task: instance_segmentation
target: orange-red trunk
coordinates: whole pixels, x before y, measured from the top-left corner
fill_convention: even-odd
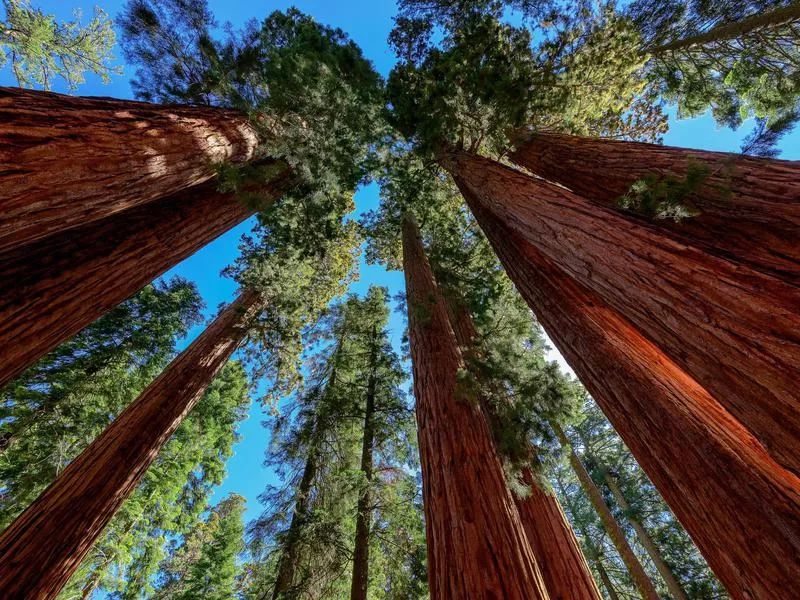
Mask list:
[[[463,364],[441,295],[433,278],[415,222],[408,215],[403,222],[403,260],[406,282],[410,339],[423,485],[430,592],[432,600],[465,600],[479,598],[502,598],[508,600],[549,599],[512,497],[506,485],[501,463],[495,451],[489,428],[478,401],[459,389],[458,378]]]
[[[0,597],[36,600],[55,598],[124,501],[133,491],[161,449],[195,405],[246,334],[245,322],[258,305],[259,296],[252,292],[246,292],[218,316],[210,326],[184,351],[167,368],[79,457],[75,459],[26,511],[19,516],[0,537]]]

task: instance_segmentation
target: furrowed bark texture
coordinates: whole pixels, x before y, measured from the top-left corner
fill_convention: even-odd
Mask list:
[[[472,399],[458,397],[457,376],[463,364],[444,304],[427,260],[416,224],[409,215],[403,221],[403,260],[408,300],[409,331],[414,379],[428,551],[430,593],[432,600],[503,599],[549,599],[511,495],[506,485],[501,463],[495,451],[488,425],[479,405]]]
[[[529,469],[525,469],[521,477],[530,490],[530,495],[524,498],[514,497],[529,541],[539,562],[548,592],[551,600],[600,600],[601,596],[578,542],[558,500],[553,494],[540,488]]]
[[[688,597],[669,565],[665,561],[658,547],[648,533],[641,522],[631,514],[631,508],[620,488],[616,479],[606,472],[604,476],[604,481],[614,497],[618,506],[625,514],[636,534],[638,540],[648,554],[664,580],[674,600],[688,600]]]
[[[258,306],[259,296],[252,292],[245,292],[218,316],[210,326],[184,351],[165,370],[39,497],[36,501],[9,526],[0,538],[0,598],[34,600],[56,597],[120,506],[135,488],[162,448],[200,398],[246,334],[246,322]]]
[[[709,152],[644,143],[581,137],[548,133],[525,134],[521,133],[516,151],[509,156],[515,163],[548,180],[563,185],[586,199],[612,208],[634,221],[648,224],[678,242],[700,248],[715,255],[772,275],[796,286],[800,285],[800,175],[800,161],[768,160],[727,153]],[[677,222],[671,219],[650,219],[618,208],[616,202],[629,191],[633,183],[648,176],[672,175],[682,179],[691,163],[707,166],[709,173],[699,192],[692,195],[691,201],[701,214]]]
[[[216,183],[212,181],[147,205],[56,235],[0,256],[0,388],[12,381],[27,367],[175,265],[250,216],[255,212],[229,195],[216,192]],[[286,180],[278,179],[274,183],[260,189],[266,198],[279,196]]]
[[[599,516],[605,530],[608,534],[626,566],[642,598],[646,600],[659,600],[659,596],[652,581],[634,552],[626,538],[624,532],[617,522],[599,490],[578,456],[572,448],[570,443],[560,426],[553,424],[554,428],[562,445],[567,449],[570,463],[583,489]]]
[[[523,499],[512,492],[527,537],[541,572],[551,600],[600,600],[601,596],[572,529],[568,522],[556,497],[540,488],[529,467],[522,471],[522,480],[530,490],[530,494]],[[477,332],[471,316],[455,291],[443,290],[450,322],[463,356],[468,358],[468,366],[473,353],[479,354],[479,349],[475,347]],[[490,425],[495,418],[490,403],[483,402],[483,408]],[[473,374],[480,380],[481,375],[473,370]]]
[[[365,487],[360,493],[357,505],[356,530],[354,549],[353,570],[351,584],[351,600],[367,600],[367,595],[369,576],[369,546],[372,517],[372,506],[371,489],[373,474],[373,461],[375,402],[377,382],[377,373],[378,332],[373,328],[373,342],[370,358],[370,373],[367,384],[362,446],[361,469],[365,479]]]
[[[162,197],[203,182],[215,176],[214,164],[229,161],[240,162],[252,159],[258,142],[257,134],[243,114],[225,109],[158,105],[126,100],[80,97],[16,88],[0,88],[0,252]]]
[[[800,580],[800,480],[777,464],[753,436],[704,389],[595,294],[579,284],[515,232],[503,225],[472,200],[477,218],[511,278],[561,352],[602,409],[733,598],[745,600],[781,597]]]
[[[523,174],[494,161],[466,153],[454,153],[444,161],[447,168],[459,178],[461,189],[470,193],[470,208],[482,207],[522,237],[579,284],[586,287],[640,331],[738,418],[786,468],[800,474],[800,408],[797,397],[800,378],[800,289],[667,238],[654,227],[632,222],[616,211],[588,201],[556,185]]]

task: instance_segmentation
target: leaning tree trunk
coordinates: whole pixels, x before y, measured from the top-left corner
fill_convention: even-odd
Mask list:
[[[480,207],[474,198],[468,198],[482,227],[511,278],[555,344],[578,375],[702,553],[707,562],[734,599],[780,598],[800,580],[800,479],[779,466],[752,435],[702,387],[593,292],[577,283],[532,245]]]
[[[373,474],[373,451],[375,431],[375,399],[377,383],[377,366],[379,343],[377,330],[373,327],[373,342],[370,354],[370,373],[367,384],[364,420],[361,465],[361,470],[365,480],[364,487],[360,493],[357,505],[356,528],[351,589],[351,600],[367,600],[367,595],[369,575],[369,550],[370,532],[372,517],[372,505],[371,490]]]
[[[740,265],[736,265],[667,238],[654,227],[632,221],[616,211],[591,202],[556,185],[527,176],[492,160],[456,151],[442,159],[449,171],[458,177],[460,188],[467,194],[471,209],[483,208],[537,249],[544,257],[628,321],[709,392],[762,442],[765,448],[787,469],[800,474],[800,407],[797,394],[800,369],[800,289]]]
[[[256,132],[242,113],[216,108],[165,106],[126,100],[78,97],[16,88],[0,88],[0,252],[58,232],[82,225],[206,181],[215,175],[215,164],[229,161],[242,162],[253,157],[258,141]]]
[[[635,222],[647,224],[680,243],[701,248],[710,253],[775,277],[800,287],[800,196],[797,189],[800,178],[800,161],[785,161],[755,158],[734,154],[671,147],[645,143],[581,137],[543,132],[534,134],[519,132],[517,136],[517,150],[510,155],[513,162],[548,180],[561,184],[587,200],[611,207]],[[687,198],[700,214],[677,222],[670,219],[649,219],[617,208],[617,200],[626,195],[635,182],[646,178],[682,180],[692,165],[704,167],[708,173],[700,188]]]
[[[657,546],[642,524],[631,512],[631,508],[617,482],[606,470],[604,474],[604,481],[614,497],[619,508],[624,512],[634,531],[641,545],[646,551],[664,580],[674,600],[688,600],[688,597],[671,568],[666,562]]]
[[[763,11],[734,22],[721,24],[705,32],[677,40],[648,49],[648,54],[659,55],[669,52],[687,50],[697,46],[733,39],[744,36],[764,28],[773,28],[785,26],[800,20],[800,3],[795,2],[790,5],[777,8],[770,11]]]
[[[593,543],[585,525],[578,525],[579,528],[584,538],[587,551],[594,564],[603,585],[608,595],[611,600],[620,600],[619,596],[602,562],[600,549]],[[577,513],[569,495],[558,474],[556,474],[555,478],[559,488],[568,508],[572,514],[573,520],[577,520]]]
[[[427,260],[416,223],[408,214],[403,221],[403,262],[406,282],[409,328],[423,485],[430,592],[432,600],[465,600],[474,598],[535,599],[547,600],[548,596],[511,495],[506,485],[502,465],[495,451],[489,428],[478,402],[458,390],[458,376],[463,364],[444,304]]]
[[[36,600],[56,597],[116,512],[137,485],[164,445],[195,405],[246,334],[246,323],[259,304],[259,295],[253,292],[245,292],[222,312],[208,328],[168,366],[166,370],[84,451],[58,477],[6,530],[0,538],[0,597]]]
[[[253,211],[229,195],[218,193],[213,181],[169,197],[45,239],[25,247],[0,255],[0,388],[15,379],[26,368],[163,273],[251,215]],[[282,176],[259,191],[269,198],[278,196],[288,179]]]
[[[599,490],[572,447],[561,427],[556,423],[551,423],[563,447],[567,451],[570,463],[583,489],[600,517],[603,527],[608,534],[626,566],[642,598],[646,600],[659,600],[660,598],[654,584],[628,542],[622,529],[617,522]]]
[[[554,495],[540,488],[530,468],[524,468],[522,474],[522,480],[529,490],[529,496],[521,497],[512,492],[527,537],[536,558],[551,600],[600,600],[601,596],[572,529],[569,524],[557,499]],[[479,381],[483,376],[470,366],[481,361],[480,351],[476,347],[477,333],[473,319],[455,291],[444,289],[443,293],[446,303],[449,319],[459,346],[468,366]],[[492,429],[496,428],[496,417],[490,403],[484,401],[482,405]]]
[[[531,492],[524,498],[514,497],[528,538],[536,556],[539,560],[542,572],[551,600],[600,600],[601,596],[579,544],[558,500],[552,492],[542,489],[536,481],[530,469],[525,469],[521,477]]]

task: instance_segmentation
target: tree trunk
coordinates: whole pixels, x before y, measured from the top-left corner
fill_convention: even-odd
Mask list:
[[[619,507],[625,514],[636,534],[637,538],[642,546],[646,551],[664,580],[674,600],[688,600],[688,597],[669,565],[665,561],[660,551],[640,521],[631,514],[631,508],[620,488],[617,481],[607,472],[604,473],[604,480]]]
[[[512,492],[525,532],[541,571],[549,596],[551,600],[600,600],[600,594],[575,536],[555,496],[541,489],[536,481],[530,468],[525,468],[522,473],[522,479],[530,491],[529,496],[522,498]],[[449,318],[458,344],[469,365],[472,360],[478,360],[481,356],[470,356],[479,352],[475,345],[477,334],[472,317],[457,296],[457,292],[444,289],[443,294],[445,299]],[[482,402],[483,409],[490,424],[495,418],[490,403]],[[479,381],[482,375],[473,371]]]
[[[365,479],[365,485],[359,496],[356,519],[356,529],[352,578],[351,587],[351,600],[367,600],[368,579],[370,530],[372,521],[371,490],[373,471],[374,420],[375,412],[375,400],[377,381],[377,364],[379,344],[377,330],[373,328],[373,344],[370,357],[370,373],[367,385],[361,465],[361,470]]]
[[[299,543],[301,530],[308,516],[310,505],[309,501],[311,488],[317,469],[316,449],[312,446],[307,457],[300,483],[298,487],[292,519],[286,538],[286,545],[280,560],[275,584],[272,595],[273,600],[279,600],[283,594],[289,592],[294,584],[294,577],[299,556]]]
[[[302,530],[308,518],[311,506],[310,501],[312,485],[316,476],[318,464],[317,446],[321,442],[325,429],[323,425],[323,415],[319,406],[316,413],[313,433],[301,480],[297,490],[292,517],[281,557],[278,566],[278,572],[272,594],[265,594],[264,599],[271,597],[274,600],[280,600],[286,594],[290,593],[294,585],[294,578],[297,568]],[[336,375],[343,348],[344,338],[342,333],[337,341],[336,348],[332,361],[331,373],[328,379],[328,387],[336,381]],[[330,387],[325,391],[326,401]]]
[[[585,525],[579,524],[578,517],[570,496],[563,484],[558,474],[556,474],[555,478],[560,490],[569,510],[572,514],[573,520],[579,528],[584,538],[589,556],[592,559],[600,577],[601,581],[611,600],[620,600],[615,588],[601,560],[601,552],[593,543]]]
[[[60,475],[6,530],[0,538],[0,597],[37,600],[56,597],[120,506],[133,491],[162,448],[200,398],[246,334],[246,322],[259,305],[259,296],[253,292],[245,292],[218,316],[210,326],[168,366],[166,370],[82,453]]]
[[[716,398],[760,440],[766,449],[785,467],[800,474],[800,407],[796,396],[800,377],[800,289],[671,240],[646,224],[633,222],[614,210],[594,204],[558,186],[528,176],[490,160],[463,152],[450,155],[442,162],[458,177],[462,191],[469,194],[471,208],[480,207],[490,212],[508,228],[516,232],[567,275],[586,288],[636,328]]]
[[[257,134],[243,114],[225,109],[157,105],[126,100],[78,97],[16,88],[0,88],[0,252],[153,200],[206,181],[215,175],[214,165],[227,161],[242,162],[252,158],[258,142]]]
[[[213,181],[169,197],[40,241],[0,256],[0,354],[0,388],[12,381],[33,363],[172,267],[250,216],[254,212],[228,194],[219,194]],[[287,178],[281,177],[260,192],[277,197]]]
[[[551,600],[600,600],[601,596],[578,542],[557,498],[550,492],[540,488],[529,469],[524,469],[523,480],[530,489],[530,495],[524,498],[514,497],[528,538],[539,561],[542,572]]]
[[[628,542],[622,529],[617,522],[599,490],[572,447],[561,427],[556,423],[551,423],[563,447],[567,451],[570,463],[581,485],[601,519],[603,527],[608,534],[626,566],[638,590],[644,600],[661,600],[651,579],[647,573]]]
[[[514,162],[547,180],[561,184],[583,198],[611,208],[633,221],[653,228],[680,243],[701,248],[710,253],[800,287],[800,197],[796,191],[800,178],[800,162],[753,158],[735,154],[670,147],[652,144],[546,133],[529,134],[519,131],[516,151],[510,155]],[[706,166],[708,175],[698,193],[691,194],[690,201],[700,214],[677,222],[670,219],[649,219],[618,208],[617,200],[628,193],[632,184],[649,176],[683,178],[691,164]]]
[[[793,4],[754,14],[735,22],[718,25],[703,33],[677,40],[649,49],[648,53],[655,55],[663,54],[667,52],[686,50],[692,47],[741,37],[759,29],[770,27],[772,28],[784,26],[800,20],[800,4],[794,2]]]
[[[501,463],[495,451],[488,425],[478,403],[458,390],[458,375],[464,366],[444,304],[427,260],[416,223],[408,214],[403,220],[403,261],[406,283],[409,326],[426,523],[430,593],[432,600],[464,600],[473,598],[536,599],[547,600],[548,596],[511,495],[507,488]]]
[[[477,218],[511,278],[555,344],[587,388],[686,530],[692,537],[707,562],[734,599],[780,598],[800,580],[800,480],[777,464],[752,435],[703,388],[594,293],[573,280],[534,247],[487,212],[473,198],[468,198]]]

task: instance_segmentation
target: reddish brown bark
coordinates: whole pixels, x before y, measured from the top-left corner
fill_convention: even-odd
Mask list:
[[[430,593],[432,600],[500,599],[549,599],[511,495],[506,485],[501,463],[495,451],[487,422],[478,403],[469,398],[459,396],[456,379],[463,364],[444,304],[427,260],[416,224],[409,216],[403,222],[403,260],[406,282],[410,339],[423,484]]]
[[[470,193],[470,207],[483,206],[581,285],[589,289],[648,338],[718,400],[757,437],[779,462],[795,473],[800,473],[800,407],[797,399],[800,370],[800,288],[673,241],[648,224],[633,222],[614,210],[586,200],[558,186],[528,176],[490,160],[465,153],[455,153],[444,161],[449,170],[458,176],[462,190]]]
[[[601,596],[572,529],[567,520],[556,497],[540,488],[529,467],[522,471],[522,480],[531,492],[527,497],[520,497],[512,492],[527,537],[536,558],[551,600],[599,600]],[[475,353],[474,360],[480,360],[480,349],[475,347],[477,332],[471,316],[457,296],[457,292],[445,289],[444,293],[449,319],[459,346],[469,365],[471,354]],[[489,402],[482,402],[483,408],[489,423],[493,423],[494,415]],[[481,378],[481,373],[475,373],[477,379]]]
[[[514,497],[529,541],[539,562],[548,592],[551,600],[599,600],[601,596],[578,542],[557,498],[551,492],[541,489],[535,480],[530,470],[526,468],[521,476],[530,490],[530,494],[524,498]]]
[[[538,250],[471,200],[479,221],[510,276],[553,341],[615,427],[640,464],[691,536],[715,573],[735,599],[780,598],[800,580],[800,480],[775,462],[756,439],[711,396],[711,395],[594,293],[576,282]]]
[[[253,211],[229,195],[217,193],[215,182],[208,182],[172,196],[45,239],[25,247],[0,255],[0,383],[0,387],[11,381],[34,362],[163,273],[251,215]],[[266,198],[279,196],[283,180],[279,178],[272,185],[260,189]]]
[[[120,506],[135,488],[161,449],[195,405],[246,334],[245,324],[259,304],[258,294],[246,292],[218,316],[210,326],[184,351],[167,368],[78,458],[74,460],[28,509],[13,522],[0,537],[0,597],[36,600],[56,597]]]
[[[561,184],[588,200],[611,207],[635,221],[647,223],[681,243],[697,247],[716,255],[774,276],[794,285],[800,285],[800,165],[800,161],[768,160],[727,153],[709,152],[651,144],[543,133],[521,137],[517,149],[510,157],[513,161],[547,180]],[[708,167],[709,173],[700,192],[689,198],[700,214],[680,221],[647,219],[617,208],[617,199],[625,195],[635,181],[654,175],[661,178],[667,175],[684,176],[691,162]]]
[[[554,428],[562,445],[567,451],[570,463],[584,491],[598,514],[605,529],[626,566],[642,598],[646,600],[659,600],[659,596],[651,579],[644,569],[625,536],[624,532],[614,517],[602,494],[594,482],[559,425],[554,424]]]
[[[157,105],[126,100],[76,97],[16,88],[0,88],[0,252],[69,228],[76,227],[204,182],[214,176],[214,163],[250,160],[258,142],[256,132],[242,114],[225,109]]]

